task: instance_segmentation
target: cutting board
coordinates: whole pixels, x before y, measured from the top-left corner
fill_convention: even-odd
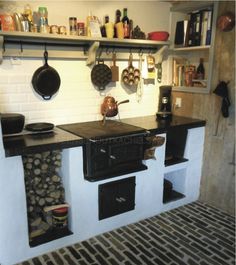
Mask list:
[[[111,68],[112,76],[112,82],[120,81],[119,80],[119,68],[120,67],[116,66],[116,55],[117,54],[113,53],[112,58],[113,65],[109,68]]]

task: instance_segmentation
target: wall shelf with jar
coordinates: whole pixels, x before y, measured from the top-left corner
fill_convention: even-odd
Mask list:
[[[159,41],[136,39],[132,39],[100,38],[82,36],[62,35],[57,35],[45,33],[17,32],[15,31],[1,31],[0,34],[0,56],[0,63],[4,57],[36,57],[42,58],[43,52],[45,49],[50,50],[50,58],[59,58],[82,59],[87,59],[87,64],[89,65],[93,63],[96,57],[97,51],[98,49],[102,49],[105,53],[116,52],[134,52],[138,53],[142,52],[153,53],[157,53],[164,46],[169,46],[169,41]],[[37,49],[35,49],[35,45],[37,45]]]
[[[214,48],[215,31],[218,6],[218,3],[213,1],[207,2],[200,2],[198,1],[194,3],[178,3],[171,8],[171,35],[171,45],[169,55],[169,70],[170,74],[169,78],[170,82],[173,86],[173,91],[189,92],[194,93],[209,93],[211,89],[211,82],[213,70]]]

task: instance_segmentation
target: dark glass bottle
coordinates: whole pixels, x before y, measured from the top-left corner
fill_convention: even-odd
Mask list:
[[[200,58],[200,62],[197,68],[197,72],[196,70],[197,75],[197,79],[199,79],[203,80],[205,76],[205,71],[203,63],[203,58]]]
[[[105,24],[109,22],[109,17],[110,16],[106,15],[104,21],[104,25],[101,26],[101,33],[102,37],[107,37],[106,34]]]
[[[127,15],[127,8],[124,8],[123,11],[123,16],[122,20],[124,29],[124,38],[130,38],[130,23],[129,19]]]

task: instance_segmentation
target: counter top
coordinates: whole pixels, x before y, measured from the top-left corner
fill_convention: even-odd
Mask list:
[[[69,148],[79,146],[83,144],[83,138],[77,136],[55,127],[52,132],[47,132],[39,134],[29,134],[14,136],[3,136],[3,144],[5,149],[5,153],[6,157],[21,155],[47,151],[52,150]]]
[[[153,134],[164,133],[168,131],[168,129],[175,127],[180,127],[188,129],[199,127],[202,127],[206,125],[206,121],[202,120],[185,117],[179,116],[174,116],[174,114],[171,118],[165,119],[156,119],[156,115],[149,115],[151,116],[147,116],[139,117],[122,119],[122,122],[141,127],[149,131]]]
[[[22,155],[52,150],[69,148],[78,146],[82,146],[84,142],[84,138],[78,136],[57,127],[56,126],[52,132],[47,132],[40,134],[29,134],[14,136],[3,136],[3,144],[5,149],[5,153],[6,157]],[[137,126],[149,131],[153,134],[165,133],[171,128],[176,127],[180,127],[188,129],[205,126],[206,122],[202,120],[195,119],[184,117],[174,116],[170,119],[165,120],[161,119],[156,120],[156,115],[149,116],[139,117],[122,119],[121,122],[132,125]]]

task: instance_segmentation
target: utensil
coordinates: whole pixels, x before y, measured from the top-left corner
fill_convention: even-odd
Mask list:
[[[139,69],[134,67],[132,63],[133,58],[132,54],[130,54],[129,59],[129,64],[127,68],[125,68],[122,72],[122,76],[121,78],[123,83],[126,85],[130,86],[137,85],[140,80],[140,71]]]
[[[141,77],[140,80],[138,83],[136,94],[137,103],[138,102],[140,102],[143,94],[143,81]],[[139,70],[141,74],[142,72],[142,53],[140,53],[139,56]]]
[[[94,85],[98,87],[99,90],[104,90],[106,86],[107,85],[111,82],[112,78],[112,72],[110,68],[105,64],[103,60],[99,59],[97,64],[93,67],[91,74],[91,80]]]
[[[101,114],[105,116],[106,117],[113,117],[117,115],[118,113],[118,106],[121,104],[128,103],[129,101],[130,100],[125,100],[118,103],[115,99],[115,98],[110,96],[106,96],[101,106]]]
[[[45,64],[34,72],[32,80],[32,84],[35,91],[40,95],[41,95],[44,100],[49,100],[59,89],[61,82],[60,77],[58,73],[53,67],[49,66],[47,62],[48,60],[48,53],[46,50],[44,53]]]
[[[117,54],[113,53],[112,57],[113,65],[109,68],[111,68],[112,76],[112,82],[120,81],[119,80],[119,68],[120,67],[116,66],[116,55]]]

